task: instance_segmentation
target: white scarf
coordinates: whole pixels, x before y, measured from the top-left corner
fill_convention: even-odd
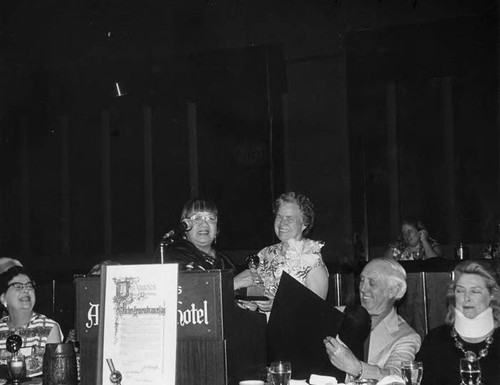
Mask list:
[[[454,327],[459,335],[468,338],[477,338],[482,337],[486,335],[491,332],[494,328],[494,322],[493,311],[491,307],[488,307],[487,309],[472,319],[468,318],[459,310],[455,307],[455,318]]]

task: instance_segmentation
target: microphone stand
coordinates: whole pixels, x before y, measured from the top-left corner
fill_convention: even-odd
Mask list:
[[[176,237],[185,232],[190,230],[192,227],[192,223],[187,219],[183,219],[177,227],[171,230],[165,234],[162,238],[160,242],[160,263],[164,265],[164,250],[165,246],[175,241],[175,237]]]
[[[164,250],[165,246],[174,241],[175,234],[175,230],[171,230],[165,234],[162,238],[159,245],[160,249],[160,263],[164,265]]]

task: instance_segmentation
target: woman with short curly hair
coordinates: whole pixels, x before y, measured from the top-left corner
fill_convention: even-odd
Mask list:
[[[320,297],[326,299],[328,288],[328,272],[321,255],[322,242],[306,238],[314,223],[315,214],[313,205],[307,196],[293,192],[288,192],[281,195],[276,199],[273,210],[275,215],[274,224],[275,233],[280,242],[264,248],[258,253],[259,261],[257,271],[264,286],[265,294],[271,300],[267,301],[241,302],[241,306],[254,310],[258,309],[263,312],[270,312],[283,271],[290,275]]]
[[[27,376],[34,377],[42,374],[45,349],[47,343],[59,343],[64,339],[59,324],[55,321],[33,310],[36,302],[36,286],[31,276],[16,259],[12,261],[18,262],[13,264],[8,269],[0,274],[0,301],[7,310],[8,315],[0,319],[0,364],[6,364],[12,355],[7,349],[7,338],[14,334],[20,335],[22,342],[20,353],[25,356]]]

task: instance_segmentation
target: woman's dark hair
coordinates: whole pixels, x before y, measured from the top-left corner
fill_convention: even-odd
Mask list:
[[[478,260],[467,260],[460,263],[454,268],[454,278],[448,287],[447,296],[448,310],[446,316],[446,323],[453,326],[455,319],[455,291],[458,280],[464,274],[473,274],[482,277],[489,292],[492,298],[490,304],[493,311],[494,321],[495,327],[500,326],[500,289],[497,272],[494,269],[489,262]]]
[[[390,247],[395,248],[400,250],[404,250],[408,245],[407,246],[406,240],[403,234],[402,229],[403,225],[408,225],[414,227],[418,232],[422,230],[428,231],[423,222],[417,218],[413,217],[405,217],[401,223],[401,229],[400,234],[396,241],[392,243],[391,243]]]
[[[417,218],[413,217],[408,217],[404,219],[403,220],[401,224],[401,228],[404,224],[409,225],[413,227],[418,231],[425,230],[427,231],[427,229],[423,223],[422,221]]]
[[[217,207],[214,202],[208,199],[198,197],[190,200],[185,203],[182,210],[181,216],[181,220],[188,218],[188,214],[195,212],[210,212],[218,216],[218,211]]]
[[[15,266],[4,272],[5,273],[0,274],[0,295],[3,294],[7,291],[9,282],[15,277],[19,275],[19,274],[23,274],[27,276],[32,280],[32,278],[28,272],[21,266]]]
[[[298,205],[303,217],[302,219],[306,227],[303,232],[304,235],[308,235],[314,224],[315,214],[314,209],[314,205],[307,196],[293,192],[286,192],[288,193],[281,194],[275,201],[273,209],[273,213],[276,215],[282,203],[294,203]]]

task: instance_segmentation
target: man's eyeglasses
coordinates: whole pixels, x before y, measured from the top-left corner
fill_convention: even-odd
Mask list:
[[[26,283],[14,282],[8,285],[7,288],[8,288],[12,287],[15,291],[20,292],[24,291],[24,289],[31,291],[35,290],[35,286],[36,286],[35,282],[31,281],[30,281]]]
[[[216,215],[212,214],[193,214],[189,219],[196,224],[200,224],[204,221],[205,221],[210,224],[216,224],[218,219]]]

